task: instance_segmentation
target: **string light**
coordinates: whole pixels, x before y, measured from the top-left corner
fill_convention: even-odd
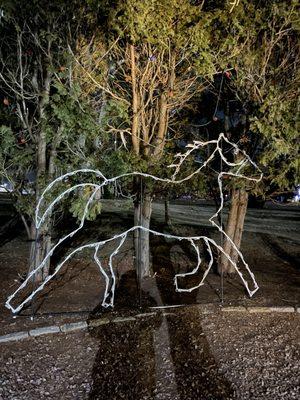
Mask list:
[[[71,257],[85,249],[94,249],[94,259],[105,279],[105,291],[102,303],[102,307],[112,307],[114,303],[114,297],[116,280],[113,268],[113,259],[118,253],[129,234],[136,230],[140,230],[169,239],[182,241],[187,240],[197,253],[197,263],[194,269],[189,272],[176,274],[174,278],[175,290],[179,292],[190,292],[202,286],[213,264],[212,246],[214,247],[227,258],[229,262],[235,269],[242,281],[250,297],[259,289],[258,285],[253,274],[240,251],[232,240],[218,223],[218,216],[224,207],[224,198],[222,180],[224,176],[230,176],[258,183],[262,178],[262,173],[258,167],[243,150],[239,149],[237,145],[228,139],[222,132],[217,139],[208,141],[196,141],[188,146],[189,150],[176,156],[177,161],[168,167],[175,169],[171,179],[161,178],[147,173],[135,172],[127,173],[111,178],[106,178],[101,171],[90,169],[81,169],[64,174],[51,182],[42,193],[36,208],[35,218],[36,228],[40,228],[50,214],[57,203],[72,192],[84,187],[90,187],[92,192],[84,208],[82,217],[77,228],[60,239],[47,254],[41,264],[31,271],[23,282],[7,300],[4,305],[14,313],[18,313],[38,292],[42,291],[45,286],[60,270]],[[30,279],[44,267],[59,245],[76,234],[83,227],[91,205],[97,193],[105,186],[127,177],[139,176],[170,184],[180,184],[189,180],[207,166],[219,154],[224,164],[231,168],[237,168],[236,172],[222,171],[218,173],[218,185],[220,193],[220,205],[217,211],[209,219],[210,223],[219,230],[230,243],[239,256],[242,263],[248,273],[253,286],[252,290],[237,265],[217,242],[206,236],[181,236],[168,234],[152,230],[139,225],[134,226],[124,232],[115,235],[108,239],[80,246],[67,255],[35,290],[16,307],[11,306],[11,302],[21,290],[25,288]],[[93,174],[103,182],[99,183],[86,182],[74,185],[57,196],[40,216],[40,212],[47,193],[58,183],[67,181],[70,177],[86,173]],[[215,148],[211,154],[198,169],[184,178],[176,180],[176,176],[185,160],[194,152],[200,149],[215,144]],[[210,260],[199,284],[190,288],[179,288],[177,279],[196,274],[201,265],[201,256],[199,247],[195,242],[204,240]],[[110,254],[108,266],[111,277],[105,271],[98,256],[100,250],[105,244],[116,240],[120,240],[114,251]],[[222,141],[233,147],[235,153],[244,155],[239,162],[231,162],[224,156],[222,148]],[[259,176],[249,177],[241,173],[245,166],[252,166],[259,172]]]

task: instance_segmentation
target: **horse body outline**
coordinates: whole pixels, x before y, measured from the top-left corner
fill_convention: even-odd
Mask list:
[[[167,238],[179,240],[188,240],[196,251],[197,257],[197,264],[193,270],[189,272],[176,274],[174,278],[175,290],[179,292],[190,292],[198,288],[202,285],[213,264],[213,258],[211,246],[213,246],[227,258],[239,275],[250,297],[259,289],[254,276],[240,251],[223,229],[215,220],[224,207],[224,198],[222,188],[222,180],[224,175],[246,179],[251,181],[258,182],[262,179],[262,172],[258,178],[245,176],[241,172],[244,166],[249,165],[260,171],[258,167],[243,150],[239,149],[235,143],[229,141],[222,132],[217,139],[204,142],[196,141],[193,145],[189,145],[190,149],[185,153],[177,154],[178,163],[168,166],[176,169],[171,179],[157,177],[153,175],[136,171],[127,173],[111,178],[106,178],[101,171],[88,168],[80,169],[62,175],[51,182],[42,193],[36,208],[35,219],[37,231],[41,226],[54,207],[63,197],[80,188],[91,187],[93,191],[86,203],[83,214],[78,227],[63,237],[52,247],[39,266],[29,273],[24,281],[13,294],[9,296],[5,304],[13,313],[17,313],[52,279],[72,256],[86,248],[94,248],[94,259],[104,277],[106,285],[102,306],[109,307],[114,305],[114,296],[116,280],[112,264],[113,258],[118,252],[124,243],[129,233],[138,229]],[[218,183],[220,194],[220,207],[208,220],[235,248],[254,285],[254,289],[250,290],[249,286],[238,266],[224,250],[223,247],[207,236],[178,236],[155,231],[141,226],[135,226],[106,240],[87,244],[79,247],[68,254],[55,268],[52,274],[48,275],[44,281],[24,300],[15,308],[10,304],[14,297],[23,289],[38,270],[42,269],[59,245],[82,229],[90,206],[99,190],[103,187],[125,177],[139,176],[171,184],[180,184],[190,179],[204,168],[215,158],[216,154],[219,154],[223,162],[230,167],[238,167],[236,172],[227,172],[221,171],[218,175]],[[46,194],[52,189],[55,184],[80,173],[92,173],[104,181],[99,184],[88,182],[77,184],[65,190],[51,202],[43,213],[39,216],[41,206]],[[198,169],[186,177],[175,181],[181,165],[190,154],[199,149],[212,144],[216,145],[212,153]],[[178,278],[194,274],[199,270],[201,263],[201,257],[199,246],[194,243],[199,240],[203,240],[210,256],[210,261],[199,284],[189,289],[178,288]],[[102,265],[97,253],[105,243],[120,239],[118,246],[111,254],[109,260],[110,279]],[[244,158],[237,162],[230,162],[224,155],[222,149],[222,140],[233,147],[234,151],[242,153]]]

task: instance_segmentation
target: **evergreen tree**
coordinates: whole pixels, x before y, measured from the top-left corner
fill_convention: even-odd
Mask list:
[[[11,182],[13,189],[12,194],[17,209],[21,215],[30,239],[35,239],[31,253],[31,269],[39,264],[51,247],[52,222],[46,223],[37,235],[35,231],[34,212],[42,190],[49,181],[62,172],[73,168],[86,166],[91,163],[91,152],[98,151],[93,146],[95,137],[99,136],[99,130],[92,110],[87,101],[83,98],[80,83],[75,80],[73,60],[68,49],[75,46],[80,23],[81,9],[76,1],[67,3],[61,1],[47,2],[36,1],[29,3],[25,1],[3,1],[2,5],[3,15],[0,22],[1,38],[1,70],[0,74],[1,90],[1,115],[0,138],[1,142],[0,165],[0,176]],[[41,279],[48,274],[49,264],[36,279]]]

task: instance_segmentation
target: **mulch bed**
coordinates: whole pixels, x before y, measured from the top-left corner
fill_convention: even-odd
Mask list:
[[[186,242],[167,241],[162,238],[151,237],[151,256],[154,276],[145,282],[141,291],[138,287],[136,274],[133,268],[133,248],[132,237],[128,239],[113,263],[117,278],[115,309],[109,312],[122,315],[147,310],[149,306],[162,305],[211,303],[220,304],[222,300],[224,305],[279,306],[300,306],[300,275],[295,263],[297,249],[293,242],[266,235],[245,232],[242,249],[245,257],[255,275],[260,289],[250,300],[239,277],[225,278],[222,287],[220,276],[214,273],[209,274],[204,285],[191,293],[177,293],[174,289],[174,274],[191,270],[195,264],[195,255]],[[96,315],[103,312],[101,305],[104,289],[104,281],[93,261],[92,254],[77,254],[53,281],[48,284],[46,289],[35,298],[33,304],[26,309],[16,318],[3,306],[8,295],[12,293],[20,283],[20,277],[28,271],[28,259],[30,243],[26,241],[25,235],[22,231],[17,237],[0,248],[0,269],[1,273],[0,290],[0,335],[29,328],[44,326],[46,321],[50,325],[79,320],[88,315]],[[103,213],[97,224],[89,224],[83,234],[71,246],[76,246],[88,237],[92,240],[97,237],[108,237],[111,233],[120,231],[131,225],[131,215],[109,214]],[[211,229],[198,227],[190,227],[181,225],[174,228],[177,234],[194,235],[207,234],[217,239],[217,233]],[[198,275],[179,281],[182,287],[190,287],[196,285],[201,277],[202,270]],[[107,245],[103,250],[104,266],[113,247]],[[156,223],[155,229],[166,231],[165,227]],[[290,256],[285,258],[284,248]]]

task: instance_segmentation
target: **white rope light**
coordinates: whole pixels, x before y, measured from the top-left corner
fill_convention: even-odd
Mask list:
[[[176,169],[171,179],[160,178],[149,174],[137,172],[127,173],[109,179],[104,176],[101,171],[90,169],[81,169],[67,173],[57,178],[48,185],[41,195],[37,207],[35,217],[36,229],[40,228],[56,204],[66,196],[79,188],[90,187],[92,192],[85,206],[83,214],[78,227],[63,237],[53,246],[39,266],[30,272],[25,280],[7,300],[5,304],[13,313],[18,313],[54,277],[71,257],[84,249],[94,249],[94,259],[105,279],[105,291],[102,306],[107,307],[114,305],[114,296],[116,280],[113,268],[113,259],[118,253],[130,233],[139,229],[164,238],[189,241],[197,253],[197,264],[191,272],[176,274],[174,279],[175,289],[179,292],[191,292],[203,285],[213,263],[212,246],[225,256],[234,268],[241,279],[250,297],[256,292],[259,288],[254,276],[240,251],[229,236],[225,233],[221,225],[214,221],[222,210],[224,205],[222,179],[225,175],[244,179],[249,181],[258,182],[262,179],[262,174],[258,167],[244,151],[240,150],[236,144],[229,141],[222,132],[216,140],[205,141],[196,141],[190,145],[186,153],[177,155],[178,162],[169,166]],[[171,184],[180,184],[190,179],[201,171],[215,158],[218,153],[226,166],[237,168],[236,172],[227,172],[221,171],[218,175],[218,183],[220,194],[220,207],[209,220],[232,245],[238,254],[243,265],[248,273],[253,286],[252,290],[237,265],[218,243],[206,236],[180,236],[162,233],[140,226],[134,226],[124,232],[113,236],[109,239],[80,246],[67,255],[35,290],[16,307],[11,306],[11,302],[22,289],[24,289],[33,276],[44,267],[49,259],[60,244],[75,234],[83,227],[91,205],[97,192],[107,185],[115,182],[125,177],[139,176]],[[40,210],[46,195],[57,183],[65,181],[70,177],[83,173],[92,173],[103,182],[95,184],[90,182],[77,184],[65,190],[52,201],[40,217]],[[209,145],[215,145],[213,152],[198,169],[183,179],[175,179],[184,161],[195,151]],[[191,288],[178,288],[178,278],[195,274],[200,269],[201,259],[199,248],[195,241],[204,240],[210,259],[209,263],[199,284]],[[110,277],[104,269],[98,256],[100,250],[105,244],[119,239],[119,243],[109,258],[109,266]],[[222,139],[236,151],[244,156],[239,162],[229,162],[223,153],[221,145]],[[251,166],[259,171],[259,177],[249,177],[240,173],[245,166]]]

